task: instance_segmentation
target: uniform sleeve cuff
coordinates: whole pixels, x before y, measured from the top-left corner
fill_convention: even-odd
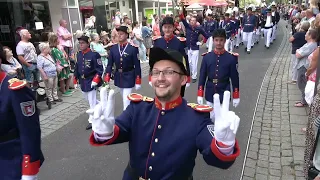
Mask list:
[[[93,81],[94,82],[98,84],[100,81],[100,76],[98,74],[94,76]]]
[[[214,141],[216,142],[216,145],[219,151],[223,154],[228,156],[233,154],[234,150],[235,141],[231,146],[224,145],[224,144],[220,142],[220,144],[218,141]]]
[[[151,81],[151,75],[149,75],[148,80],[150,83]]]
[[[30,162],[31,158],[30,155],[23,155],[22,166],[22,175],[34,175],[38,174],[40,167],[40,160],[34,162]]]
[[[104,137],[98,135],[97,133],[93,132],[92,132],[90,136],[89,141],[92,146],[101,146],[113,144],[116,139],[118,138],[120,131],[119,127],[116,124],[114,127],[114,131],[112,135]]]
[[[239,99],[240,98],[240,94],[238,90],[235,90],[235,92],[233,92],[233,99]]]
[[[201,85],[198,90],[197,96],[203,97],[203,93],[204,95],[203,91],[203,87]]]
[[[140,86],[141,83],[141,79],[139,75],[138,77],[137,75],[135,84],[139,84]]]
[[[211,150],[212,152],[218,159],[222,161],[229,162],[234,161],[240,154],[240,150],[237,139],[235,142],[235,144],[233,148],[233,152],[231,153],[231,151],[227,148],[232,148],[230,147],[224,148],[220,148],[218,147],[215,139],[213,139],[211,143]],[[219,150],[221,150],[227,152],[229,151],[230,155],[225,154]]]

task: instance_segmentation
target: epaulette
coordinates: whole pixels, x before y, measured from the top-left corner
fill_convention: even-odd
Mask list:
[[[202,105],[194,103],[188,103],[187,105],[193,109],[199,112],[208,113],[212,111],[213,109],[211,106],[207,105]]]
[[[11,78],[13,79],[8,80],[9,85],[8,88],[12,90],[18,90],[24,88],[27,84],[27,82],[23,80],[20,80],[16,78]]]
[[[132,44],[132,46],[137,48],[140,47],[134,44],[135,43],[130,43],[131,46]]]
[[[143,101],[148,102],[153,102],[154,100],[155,99],[145,96],[144,96],[140,94],[136,93],[132,93],[128,95],[128,99],[131,101],[135,102],[139,102]]]
[[[234,56],[238,57],[240,55],[238,53],[230,52],[228,52]]]
[[[186,38],[184,37],[177,37],[181,42],[185,42],[186,40]]]
[[[163,36],[153,36],[152,39],[154,41],[161,38]]]
[[[206,52],[202,54],[200,55],[203,56],[204,56],[210,52]]]

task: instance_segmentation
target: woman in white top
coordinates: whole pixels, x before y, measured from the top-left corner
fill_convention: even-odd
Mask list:
[[[2,70],[7,73],[8,76],[13,77],[17,77],[18,73],[21,73],[22,66],[21,65],[17,60],[17,59],[13,57],[13,55],[12,50],[8,47],[3,47],[3,49],[6,55],[6,59],[8,63],[2,62],[1,67]]]
[[[146,62],[147,58],[146,60],[146,49],[143,43],[142,33],[140,25],[137,21],[133,23],[133,28],[132,32],[133,36],[133,42],[137,47],[138,45],[139,51],[139,58],[141,62]]]

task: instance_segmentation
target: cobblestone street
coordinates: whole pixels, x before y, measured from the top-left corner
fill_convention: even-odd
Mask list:
[[[284,37],[279,49],[272,61],[269,67],[263,82],[258,99],[253,121],[252,128],[248,149],[246,156],[243,180],[292,180],[304,180],[303,173],[303,163],[305,136],[301,129],[307,125],[307,109],[294,107],[294,102],[301,99],[301,94],[296,85],[287,84],[290,78],[290,61],[291,45],[288,40],[289,36],[289,29],[284,29]]]

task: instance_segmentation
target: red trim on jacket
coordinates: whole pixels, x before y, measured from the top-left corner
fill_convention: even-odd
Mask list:
[[[94,132],[92,132],[89,138],[89,141],[92,146],[101,146],[113,144],[114,142],[118,137],[120,132],[120,128],[116,125],[114,125],[114,134],[112,138],[103,143],[99,143],[95,140],[94,136]]]

